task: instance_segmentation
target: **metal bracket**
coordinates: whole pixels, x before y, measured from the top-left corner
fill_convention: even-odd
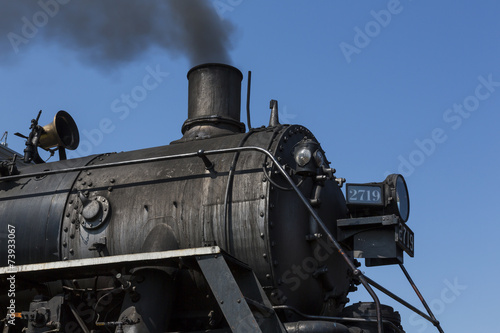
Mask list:
[[[196,256],[198,264],[216,299],[232,331],[237,333],[256,332],[279,332],[286,333],[286,330],[278,318],[270,302],[255,275],[249,268],[233,260],[227,262],[224,255],[213,255],[209,256]]]

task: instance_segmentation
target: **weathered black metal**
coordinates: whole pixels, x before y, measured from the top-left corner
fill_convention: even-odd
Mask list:
[[[244,126],[239,120],[241,73],[232,66],[209,64],[193,68],[188,74],[190,95],[187,119],[183,126],[183,138],[170,145],[124,153],[96,155],[72,160],[43,164],[18,166],[18,173],[0,177],[0,212],[2,228],[13,225],[16,230],[16,265],[41,263],[37,266],[24,267],[22,291],[36,286],[46,298],[63,295],[71,310],[60,321],[72,320],[83,329],[96,329],[100,325],[151,333],[157,329],[183,332],[206,330],[220,332],[238,324],[240,314],[235,308],[219,305],[227,291],[233,299],[242,289],[248,317],[264,332],[273,331],[268,325],[280,327],[272,306],[297,309],[297,313],[307,313],[307,323],[300,323],[304,318],[288,312],[281,312],[280,320],[297,332],[320,332],[334,329],[337,319],[348,327],[352,322],[340,316],[348,301],[347,294],[355,284],[363,284],[374,300],[370,325],[380,333],[384,332],[381,305],[366,278],[353,262],[351,255],[337,239],[337,221],[348,217],[345,199],[319,144],[312,133],[301,125],[279,125],[276,108],[270,126],[244,132]],[[248,265],[250,274],[243,273],[233,265],[226,266],[215,256],[195,261],[186,257],[165,262],[148,260],[152,254],[200,248],[221,248],[231,256]],[[304,147],[315,151],[306,173],[300,172],[294,156],[294,147],[306,140],[312,144]],[[34,298],[24,293],[16,299],[16,307],[28,310]],[[6,263],[9,253],[3,237],[0,249],[0,260]],[[8,269],[0,269],[0,286],[7,286]],[[228,281],[245,281],[232,289],[223,290]],[[78,302],[89,303],[91,299],[94,308],[78,309]],[[0,306],[5,309],[10,299],[4,294],[0,299]],[[263,325],[259,323],[259,316],[276,318]],[[76,310],[93,314],[88,318],[78,314]],[[80,259],[85,268],[78,272]],[[327,318],[328,324],[315,318]],[[92,267],[86,260],[96,260]],[[346,331],[340,324],[337,331]],[[100,315],[107,318],[99,323]]]
[[[244,132],[245,128],[244,124],[240,122],[241,87],[242,74],[239,70],[231,66],[220,64],[205,64],[193,68],[188,72],[189,88],[188,113],[188,118],[184,123],[182,127],[183,136],[182,141],[188,141],[197,139],[201,139]]]

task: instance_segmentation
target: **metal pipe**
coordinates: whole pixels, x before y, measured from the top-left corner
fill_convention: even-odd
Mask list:
[[[251,71],[248,71],[247,91],[247,99],[246,106],[247,118],[247,122],[248,130],[250,130],[252,129],[251,125],[250,116],[250,101],[251,83]]]
[[[412,305],[393,293],[376,282],[365,276],[365,279],[366,277],[368,283],[372,285],[379,290],[390,297],[418,314],[424,318],[433,323],[433,319]]]
[[[436,319],[427,303],[414,282],[406,269],[403,264],[399,264],[399,265],[418,297],[426,309],[428,313],[431,318],[425,318],[432,322],[435,327],[440,331],[438,332],[444,333],[444,332],[441,327],[439,321]]]
[[[316,315],[311,315],[305,314],[301,312],[297,309],[291,306],[285,305],[280,305],[276,306],[272,306],[274,310],[289,310],[294,312],[300,316],[307,319],[316,320],[338,321],[339,322],[363,323],[375,323],[377,320],[373,320],[364,318],[339,317],[324,316]],[[405,333],[404,331],[395,325],[395,324],[388,320],[382,320],[383,324],[389,326],[397,332],[401,333]]]

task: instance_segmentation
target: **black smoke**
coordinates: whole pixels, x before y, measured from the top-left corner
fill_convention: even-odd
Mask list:
[[[208,62],[231,63],[229,52],[232,46],[230,38],[235,28],[229,21],[219,16],[211,0],[122,0],[118,1],[102,0],[3,0],[0,10],[0,44],[2,55],[11,57],[20,56],[31,46],[40,43],[54,43],[73,50],[84,62],[107,67],[124,63],[134,60],[153,48],[161,48],[170,56],[186,56],[192,65]]]

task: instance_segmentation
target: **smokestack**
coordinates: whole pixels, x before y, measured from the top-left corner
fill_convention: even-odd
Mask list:
[[[179,141],[189,141],[245,132],[245,125],[240,120],[241,87],[242,73],[236,68],[229,65],[210,63],[194,67],[188,72],[187,77],[189,81],[188,114],[188,118],[184,123],[182,127],[183,138]]]

